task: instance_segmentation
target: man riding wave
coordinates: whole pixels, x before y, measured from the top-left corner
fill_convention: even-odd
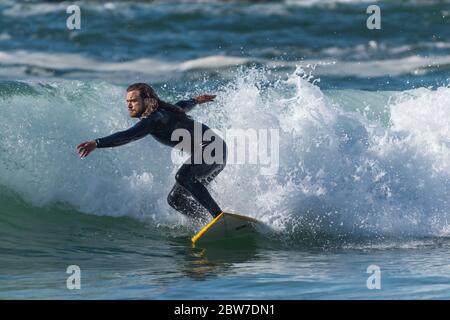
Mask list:
[[[189,133],[191,138],[186,149],[190,152],[191,156],[180,168],[175,176],[176,183],[170,192],[167,199],[170,206],[189,217],[198,217],[205,208],[214,218],[223,212],[210,194],[206,187],[223,169],[226,163],[226,145],[222,138],[204,124],[195,121],[185,114],[198,104],[214,101],[215,95],[204,95],[191,99],[178,102],[174,105],[159,99],[152,87],[144,83],[134,83],[127,88],[127,104],[130,117],[140,119],[140,121],[132,127],[105,137],[80,143],[77,147],[78,152],[81,158],[88,156],[93,150],[100,148],[117,147],[142,138],[150,134],[158,141],[170,147],[177,147],[180,143],[172,139],[173,131],[180,129]],[[215,161],[205,161],[203,155],[204,150],[212,143],[222,147],[215,151]],[[201,141],[196,141],[194,132],[195,128],[201,128]],[[204,134],[207,130],[211,140],[204,140]]]

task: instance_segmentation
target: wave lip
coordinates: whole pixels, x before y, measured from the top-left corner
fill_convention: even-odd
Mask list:
[[[2,11],[2,14],[12,17],[26,17],[44,15],[50,13],[66,12],[68,5],[69,4],[63,3],[12,3],[11,2],[12,6],[8,7]]]
[[[12,52],[0,52],[0,64],[4,65],[13,66],[21,65],[38,67],[50,70],[81,70],[89,72],[137,72],[143,74],[160,74],[174,72],[180,72],[201,69],[223,68],[231,66],[246,64],[250,61],[249,59],[229,56],[218,55],[210,56],[179,62],[167,62],[155,59],[145,58],[122,62],[107,62],[85,57],[83,55],[68,53],[50,54],[42,52],[28,52],[23,50]]]

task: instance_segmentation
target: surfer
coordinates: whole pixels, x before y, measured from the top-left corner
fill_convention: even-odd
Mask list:
[[[81,158],[88,156],[94,149],[101,148],[116,147],[142,138],[149,134],[157,140],[167,146],[174,147],[178,145],[177,141],[172,140],[172,134],[174,130],[179,129],[187,130],[192,138],[189,147],[191,156],[180,168],[175,176],[176,183],[170,192],[167,199],[169,205],[179,212],[191,217],[198,217],[206,209],[214,218],[223,212],[219,206],[209,193],[206,187],[223,169],[226,163],[226,144],[217,134],[204,124],[195,121],[185,113],[198,104],[214,101],[215,95],[204,95],[191,99],[178,102],[174,105],[161,100],[157,95],[152,87],[144,83],[136,83],[128,86],[126,100],[130,117],[140,119],[140,121],[132,127],[105,137],[80,143],[76,148]],[[196,152],[203,152],[213,141],[215,146],[220,145],[222,149],[217,153],[219,160],[212,163],[203,161],[203,156],[193,158]],[[195,141],[194,126],[201,127],[201,141]],[[212,140],[205,141],[203,137],[207,130]]]

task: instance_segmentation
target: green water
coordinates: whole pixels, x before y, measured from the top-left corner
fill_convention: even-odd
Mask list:
[[[386,239],[382,241],[351,243],[331,243],[327,246],[305,245],[272,240],[260,241],[252,246],[219,248],[192,248],[189,239],[195,229],[160,227],[130,219],[85,215],[60,205],[42,209],[35,208],[27,205],[15,196],[3,193],[0,200],[2,204],[0,226],[0,298],[5,299],[27,298],[32,299],[123,299],[224,299],[293,299],[426,298],[448,298],[450,291],[449,240],[428,238],[403,240]],[[366,284],[368,276],[365,269],[372,264],[378,265],[382,272],[381,290],[368,290]],[[71,275],[65,272],[69,265],[78,265],[81,270],[81,290],[68,290],[66,285],[67,278]]]

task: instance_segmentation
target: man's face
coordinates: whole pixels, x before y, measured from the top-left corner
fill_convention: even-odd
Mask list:
[[[144,102],[142,98],[141,98],[138,90],[132,90],[134,91],[127,92],[127,98],[126,100],[129,113],[131,118],[137,118],[141,116],[145,109],[144,108]]]

